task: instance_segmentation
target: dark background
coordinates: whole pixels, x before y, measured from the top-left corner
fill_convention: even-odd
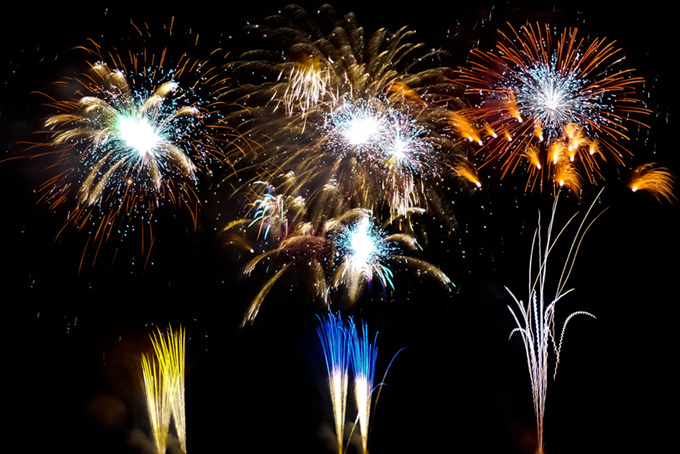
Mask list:
[[[21,159],[46,113],[40,92],[82,63],[72,49],[92,37],[102,43],[128,32],[130,20],[160,25],[175,16],[177,26],[197,30],[204,45],[240,51],[240,27],[277,11],[285,2],[260,2],[186,2],[181,4],[85,3],[18,4],[13,15],[4,15],[0,101],[0,191],[3,208],[0,222],[4,373],[1,381],[8,421],[4,430],[6,444],[19,444],[24,452],[151,452],[139,369],[139,353],[149,349],[148,335],[155,326],[184,325],[188,331],[186,388],[189,452],[332,452],[333,429],[326,387],[325,368],[316,333],[318,308],[306,303],[306,292],[284,284],[271,293],[253,327],[237,329],[242,312],[264,278],[242,279],[240,259],[215,234],[236,213],[227,205],[205,204],[200,230],[193,232],[182,219],[162,214],[150,265],[142,266],[136,245],[122,243],[114,262],[110,244],[96,264],[77,272],[85,236],[69,230],[56,239],[67,212],[39,205],[35,189],[50,173],[42,159]],[[520,339],[506,339],[514,323],[505,306],[511,303],[503,285],[525,299],[530,242],[539,208],[548,211],[553,201],[551,194],[524,194],[521,182],[482,173],[484,188],[479,192],[450,191],[461,228],[449,238],[435,232],[422,257],[441,267],[457,285],[453,292],[396,268],[396,292],[374,291],[347,312],[367,321],[372,331],[380,331],[378,373],[382,374],[394,354],[404,347],[391,366],[374,418],[368,446],[373,453],[456,452],[531,452],[534,427],[531,392]],[[625,189],[626,168],[608,170],[605,190],[594,211],[609,207],[587,235],[570,283],[576,290],[558,305],[558,323],[573,310],[587,310],[598,317],[573,319],[566,337],[557,380],[549,382],[545,427],[546,452],[553,454],[572,452],[658,452],[672,445],[677,431],[680,376],[676,324],[679,314],[678,207]],[[553,3],[543,2],[469,3],[425,0],[400,7],[386,1],[334,3],[339,15],[353,10],[364,29],[409,27],[418,31],[416,40],[451,51],[451,64],[464,64],[467,51],[478,41],[489,49],[497,27],[534,20],[579,27],[584,36],[614,39],[627,55],[626,64],[647,80],[642,97],[657,114],[649,118],[650,130],[640,131],[629,147],[634,156],[629,165],[656,161],[678,174],[674,129],[677,116],[676,75],[676,18],[658,2]],[[563,196],[558,215],[561,220],[587,207],[598,191],[589,188],[581,201]],[[552,270],[556,279],[565,250],[556,250]],[[213,201],[225,195],[216,190],[206,197]],[[302,2],[310,12],[320,4]]]

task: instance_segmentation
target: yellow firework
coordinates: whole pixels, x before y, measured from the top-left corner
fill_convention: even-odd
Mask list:
[[[186,442],[185,377],[185,329],[180,326],[179,330],[174,332],[170,326],[164,333],[159,329],[156,334],[150,336],[156,356],[158,361],[167,402],[168,401],[181,449],[186,453],[187,451]]]
[[[157,454],[165,454],[167,442],[167,438],[171,415],[171,410],[164,375],[157,364],[154,358],[142,354],[141,361],[144,390],[153,439]]]

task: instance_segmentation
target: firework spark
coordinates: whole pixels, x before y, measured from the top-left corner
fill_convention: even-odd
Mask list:
[[[532,391],[537,428],[538,444],[538,453],[543,454],[543,425],[547,387],[549,347],[552,345],[556,360],[553,378],[555,377],[560,360],[560,353],[567,324],[575,315],[586,315],[595,318],[591,313],[580,311],[571,313],[565,320],[558,338],[555,333],[555,310],[557,302],[574,289],[564,290],[572,270],[583,238],[592,224],[599,216],[585,224],[595,202],[590,207],[581,221],[569,249],[557,287],[555,295],[551,300],[545,296],[545,287],[547,283],[547,267],[550,254],[560,236],[577,215],[573,216],[558,233],[553,241],[552,237],[558,197],[555,199],[544,245],[541,230],[541,217],[539,212],[538,227],[533,237],[531,255],[529,263],[529,290],[527,304],[516,298],[514,294],[506,287],[516,304],[516,310],[508,306],[517,326],[511,333],[510,337],[516,333],[521,336],[524,344]],[[534,277],[533,271],[534,253],[540,264]]]
[[[130,49],[120,54],[105,50],[93,41],[90,47],[80,47],[86,54],[89,69],[76,77],[62,81],[61,85],[73,91],[72,99],[50,99],[49,106],[58,112],[47,119],[45,123],[57,161],[58,174],[44,183],[40,189],[43,198],[53,210],[62,205],[71,205],[71,211],[66,224],[88,231],[97,250],[113,234],[127,235],[138,228],[142,233],[142,252],[148,252],[154,237],[151,227],[154,214],[162,204],[169,203],[187,212],[195,228],[198,218],[197,175],[209,172],[209,166],[223,164],[218,145],[236,139],[237,135],[221,122],[217,111],[217,96],[227,87],[226,80],[208,60],[191,58],[184,47],[176,61],[171,62],[172,47],[164,46],[157,55],[146,47],[145,40],[151,36],[149,32],[135,27],[140,43],[130,40]],[[172,34],[172,24],[165,32],[172,37],[182,34]]]
[[[330,311],[326,318],[319,317],[320,324],[317,330],[323,349],[326,364],[338,446],[338,454],[343,454],[344,430],[348,387],[350,354],[348,332],[340,315],[336,318]]]
[[[633,192],[640,190],[648,191],[659,201],[663,198],[669,201],[675,200],[676,198],[673,191],[675,179],[669,170],[663,167],[654,167],[655,163],[648,163],[637,167],[632,173],[628,185]]]
[[[529,177],[527,187],[541,187],[546,177],[556,185],[565,185],[576,191],[581,187],[575,181],[586,180],[593,184],[601,175],[600,166],[609,156],[622,165],[627,150],[618,142],[631,139],[627,123],[642,124],[632,117],[650,113],[636,97],[636,90],[643,82],[643,78],[631,76],[631,70],[617,68],[623,58],[613,42],[598,38],[587,44],[575,28],[568,28],[557,34],[547,25],[525,25],[518,30],[510,26],[510,34],[503,33],[495,51],[473,50],[470,68],[460,69],[456,80],[467,87],[467,93],[481,97],[477,105],[460,111],[472,124],[482,125],[487,132],[481,152],[485,154],[485,162],[500,161],[503,175],[528,166]],[[578,177],[558,179],[567,171],[580,173]],[[558,162],[563,159],[570,161],[573,167],[566,167]]]

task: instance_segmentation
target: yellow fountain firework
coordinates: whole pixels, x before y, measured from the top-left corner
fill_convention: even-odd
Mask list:
[[[179,331],[173,331],[171,326],[164,333],[158,328],[158,332],[150,335],[155,355],[155,360],[142,354],[142,367],[145,391],[152,430],[155,443],[159,454],[165,453],[167,436],[170,423],[170,417],[172,416],[181,449],[186,453],[186,431],[184,382],[185,368],[185,329],[180,326]]]

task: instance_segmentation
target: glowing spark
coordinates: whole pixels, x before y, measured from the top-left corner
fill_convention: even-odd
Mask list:
[[[465,160],[466,161],[460,161],[454,168],[454,174],[465,179],[476,186],[477,188],[481,188],[482,184],[478,177],[476,169],[474,167],[469,161]]]
[[[369,217],[363,217],[355,224],[347,228],[340,236],[338,240],[338,249],[344,257],[343,273],[347,279],[351,283],[350,287],[355,288],[364,280],[370,283],[374,275],[378,276],[383,287],[393,287],[391,270],[382,263],[389,254],[389,248],[380,233],[371,223]]]
[[[661,167],[654,167],[655,163],[648,163],[637,167],[631,175],[628,186],[634,193],[638,190],[644,190],[649,192],[659,201],[663,198],[669,201],[675,200],[674,189],[675,178],[667,168]]]
[[[117,127],[118,133],[125,144],[139,152],[143,156],[150,154],[155,147],[163,140],[149,123],[147,119],[143,118],[139,119],[119,115]]]

